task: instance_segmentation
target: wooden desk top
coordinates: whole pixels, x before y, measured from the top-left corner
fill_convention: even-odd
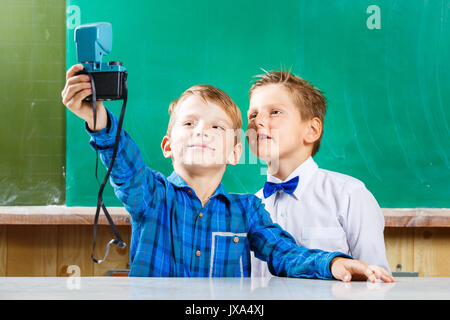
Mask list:
[[[418,299],[429,300],[450,300],[450,278],[434,278],[398,277],[394,283],[372,282],[354,282],[346,283],[335,280],[300,279],[276,277],[266,278],[144,278],[120,277],[0,277],[0,299],[15,300],[13,299],[28,300],[54,299],[59,300],[94,300],[98,299],[115,300],[132,300],[136,299],[157,300],[257,300],[261,303],[265,300],[346,300],[350,299],[389,300],[414,300]]]
[[[96,208],[92,207],[41,206],[24,206],[20,207],[10,206],[0,206],[0,225],[92,225],[94,220],[95,212]],[[385,227],[450,227],[450,209],[419,208],[405,209],[397,209],[386,208],[382,209],[385,219]],[[130,225],[130,216],[123,207],[106,207],[112,217],[116,225]],[[99,225],[107,225],[108,223],[102,211],[99,218]]]

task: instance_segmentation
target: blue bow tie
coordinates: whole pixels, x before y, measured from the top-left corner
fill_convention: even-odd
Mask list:
[[[298,175],[292,179],[286,182],[280,183],[275,183],[266,181],[264,186],[263,193],[265,198],[269,197],[278,190],[282,190],[288,194],[292,194],[296,189],[298,185],[299,179]]]

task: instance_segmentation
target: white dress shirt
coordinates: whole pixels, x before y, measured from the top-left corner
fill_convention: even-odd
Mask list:
[[[327,251],[338,251],[349,255],[368,264],[381,266],[390,271],[386,257],[383,230],[384,232],[384,217],[376,200],[361,181],[350,176],[326,170],[320,169],[311,156],[295,170],[283,181],[268,174],[267,181],[278,183],[287,181],[299,175],[299,184],[292,195],[279,190],[267,198],[264,198],[262,189],[255,194],[262,200],[273,221],[291,234],[300,245],[312,249],[319,249]],[[252,254],[252,277],[265,277],[271,275],[265,262],[258,259]]]

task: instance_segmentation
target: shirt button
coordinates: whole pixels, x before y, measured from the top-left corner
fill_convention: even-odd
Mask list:
[[[238,236],[234,237],[233,241],[235,242],[233,243],[238,243],[239,242],[239,238],[237,237]]]
[[[199,217],[202,218],[203,217],[203,213],[201,212],[200,211]]]
[[[197,257],[200,257],[201,253],[198,249],[195,254],[196,254]]]

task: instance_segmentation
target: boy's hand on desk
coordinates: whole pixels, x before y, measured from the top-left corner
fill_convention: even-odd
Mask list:
[[[330,264],[331,273],[336,279],[348,282],[352,280],[359,281],[368,280],[375,283],[378,278],[379,279],[385,282],[395,282],[395,280],[391,274],[385,269],[381,267],[370,265],[364,262],[340,257],[337,257],[332,260]]]
[[[83,68],[83,64],[75,64],[66,72],[66,83],[61,95],[63,104],[76,115],[87,122],[90,130],[93,131],[93,112],[92,103],[84,101],[82,100],[92,94],[92,91],[90,79],[88,75],[84,74],[77,75]],[[97,116],[96,131],[103,129],[107,126],[107,113],[102,101],[97,101]]]

